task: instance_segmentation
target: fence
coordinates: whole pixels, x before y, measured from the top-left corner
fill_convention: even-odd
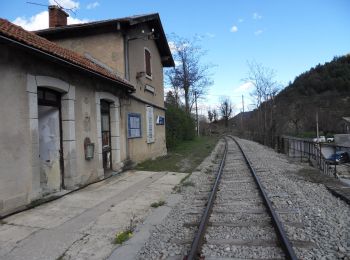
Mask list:
[[[306,139],[287,136],[276,137],[276,144],[278,152],[287,154],[289,157],[298,158],[302,161],[306,159],[307,161],[312,162],[314,166],[316,166],[325,174],[331,176],[338,177],[337,164],[327,159],[338,151],[343,151],[350,152],[350,147],[340,146],[330,143],[315,143],[310,139]],[[350,168],[350,164],[345,164],[340,166],[342,169],[347,168],[345,172],[349,172]]]

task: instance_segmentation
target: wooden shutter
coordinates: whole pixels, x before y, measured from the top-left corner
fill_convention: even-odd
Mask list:
[[[145,65],[146,75],[151,77],[152,76],[151,63],[151,54],[146,48],[145,50]]]
[[[154,141],[154,122],[153,107],[149,106],[146,106],[147,130],[147,143],[153,143]]]

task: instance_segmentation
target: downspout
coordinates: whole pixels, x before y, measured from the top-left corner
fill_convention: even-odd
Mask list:
[[[125,79],[129,81],[130,77],[129,72],[129,47],[128,45],[129,39],[128,35],[124,34],[124,53],[125,69]]]
[[[124,33],[123,35],[124,43],[124,56],[125,74],[125,79],[129,81],[130,76],[129,73],[129,49],[128,42],[129,44],[129,39],[128,35]],[[130,158],[129,146],[128,129],[128,115],[127,110],[125,105],[125,112],[126,118],[125,116],[126,121],[125,134],[125,145],[126,159],[129,160]]]

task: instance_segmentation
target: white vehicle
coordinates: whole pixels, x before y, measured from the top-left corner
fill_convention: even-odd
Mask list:
[[[326,142],[326,140],[325,136],[319,136],[317,139],[317,137],[313,139],[313,142],[318,142],[316,143],[322,142]]]
[[[333,142],[334,142],[334,137],[330,137],[326,138],[326,139],[328,143]]]

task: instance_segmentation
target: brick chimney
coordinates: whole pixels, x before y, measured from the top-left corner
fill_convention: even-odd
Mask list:
[[[49,28],[64,26],[68,25],[67,24],[67,18],[69,15],[59,7],[55,5],[51,5],[47,8],[49,8]]]

